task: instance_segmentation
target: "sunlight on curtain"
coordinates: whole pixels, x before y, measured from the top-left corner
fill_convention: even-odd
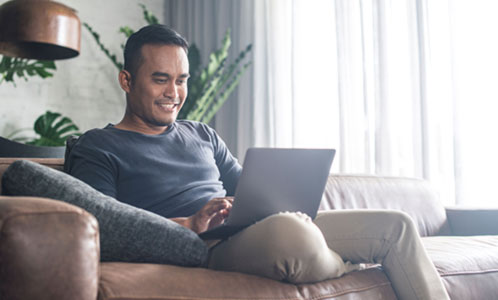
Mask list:
[[[340,140],[340,108],[338,95],[339,91],[335,18],[334,2],[327,0],[315,0],[311,6],[309,1],[301,0],[292,1],[284,0],[264,1],[266,0],[255,1],[255,11],[254,74],[258,74],[254,81],[254,102],[256,114],[254,123],[256,138],[256,146],[287,147],[296,147],[339,148]],[[341,158],[339,154],[332,170],[339,170]]]
[[[466,1],[462,0],[322,0],[309,1],[303,0],[257,0],[255,4],[255,73],[264,78],[255,78],[255,128],[257,145],[280,147],[332,147],[338,150],[332,172],[367,173],[383,175],[427,178],[437,190],[443,203],[447,205],[460,204],[478,206],[498,206],[498,191],[494,188],[494,174],[498,168],[498,143],[493,134],[498,126],[498,91],[495,87],[498,80],[498,19],[494,16],[498,9],[498,2],[489,0]]]
[[[337,55],[334,8],[332,1],[317,1],[318,9],[304,1],[295,1],[293,5],[293,24],[291,60],[292,67],[293,117],[293,132],[292,147],[307,147],[330,148],[339,144],[339,115],[337,98],[338,92]]]
[[[334,15],[333,2],[326,0],[314,1],[315,6],[306,1],[273,0],[275,1],[255,1],[255,16],[256,32],[254,46],[254,74],[258,74],[255,79],[254,98],[255,111],[259,112],[255,119],[256,146],[289,147],[332,147],[337,144],[339,135],[337,128],[338,124],[337,97],[337,77]]]
[[[371,113],[374,108],[375,95],[367,93],[374,91],[374,81],[369,79],[375,72],[374,66],[373,51],[372,19],[364,19],[364,11],[370,11],[367,16],[371,16],[371,7],[362,10],[361,1],[335,1],[335,7],[337,42],[337,61],[339,92],[334,109],[340,113],[336,120],[339,124],[340,131],[332,133],[339,135],[338,152],[338,157],[337,161],[340,172],[357,173],[369,173],[374,167],[373,161],[374,149],[370,146],[374,146],[374,131],[370,130],[370,125],[374,125],[375,119]],[[369,47],[370,52],[365,51],[365,47]],[[370,29],[365,32],[365,27]],[[365,43],[366,39],[371,43]]]
[[[451,58],[452,49],[451,45],[449,0],[435,1],[419,0],[418,12],[419,32],[419,43],[421,51],[421,83],[420,88],[421,92],[422,118],[422,124],[424,140],[423,147],[423,158],[422,162],[424,178],[429,180],[438,190],[441,198],[445,204],[455,205],[455,159],[454,128],[455,120],[454,115],[455,107],[454,103]]]
[[[310,2],[303,0],[275,0],[271,1],[256,1],[256,12],[255,48],[255,74],[267,74],[268,78],[261,86],[255,86],[255,93],[266,92],[255,98],[263,115],[255,121],[261,136],[259,145],[290,147],[334,147],[339,151],[332,171],[352,173],[368,173],[423,177],[421,110],[419,90],[419,56],[415,2],[394,0],[327,0]]]
[[[498,206],[498,192],[496,188],[498,177],[498,140],[496,134],[498,127],[498,32],[498,19],[495,14],[498,10],[498,2],[490,0],[477,0],[473,1],[453,0],[451,4],[451,17],[453,48],[454,84],[456,104],[456,148],[457,202],[461,204],[476,206]]]
[[[376,101],[376,165],[375,173],[389,175],[422,177],[421,162],[421,148],[423,144],[421,128],[420,81],[419,83],[420,69],[417,29],[416,8],[414,1],[379,1],[373,4],[377,11],[373,13],[377,20],[378,25],[374,33],[377,38],[378,73],[375,78],[378,82],[378,97]]]

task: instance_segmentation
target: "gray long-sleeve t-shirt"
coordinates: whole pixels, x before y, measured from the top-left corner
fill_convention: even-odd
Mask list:
[[[212,128],[202,123],[183,120],[177,120],[164,133],[157,135],[149,135],[118,129],[111,124],[102,129],[94,129],[87,132],[78,139],[66,160],[66,170],[73,176],[80,179],[105,194],[131,205],[148,210],[168,218],[188,216],[192,215],[213,198],[233,195],[242,168],[221,139]]]

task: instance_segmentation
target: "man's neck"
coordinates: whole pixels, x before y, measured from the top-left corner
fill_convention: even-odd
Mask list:
[[[127,118],[125,118],[113,127],[123,130],[132,131],[148,135],[156,135],[161,134],[167,130],[169,126],[152,126],[147,124],[143,124],[135,122],[130,122],[125,119]]]

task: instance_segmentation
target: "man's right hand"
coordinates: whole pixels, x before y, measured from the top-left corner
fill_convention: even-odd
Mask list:
[[[225,197],[221,198],[215,198],[211,200],[204,206],[195,214],[187,218],[173,218],[172,220],[192,230],[197,233],[203,232],[215,226],[222,224],[229,214],[233,201],[233,197]]]

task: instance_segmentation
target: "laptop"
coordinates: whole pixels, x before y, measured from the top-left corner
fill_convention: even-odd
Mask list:
[[[335,149],[295,149],[273,148],[249,148],[246,154],[241,175],[235,192],[233,205],[229,215],[224,223],[199,234],[202,239],[225,239],[235,234],[245,228],[271,215],[286,211],[293,212],[299,211],[305,213],[314,219],[317,213],[335,153]]]

